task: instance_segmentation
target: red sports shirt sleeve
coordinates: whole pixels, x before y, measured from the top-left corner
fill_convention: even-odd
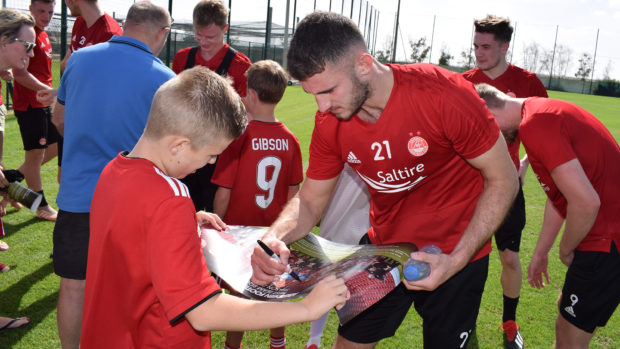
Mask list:
[[[481,155],[490,149],[495,143],[499,136],[499,128],[493,116],[488,110],[483,100],[478,97],[471,84],[457,75],[453,76],[458,79],[462,88],[455,88],[447,89],[444,93],[448,95],[444,97],[443,113],[441,113],[444,131],[457,153],[466,159],[472,159]]]
[[[317,112],[315,119],[315,126],[312,135],[309,153],[309,166],[306,173],[309,178],[321,180],[330,179],[339,175],[344,165],[340,156],[339,145],[336,141],[340,136],[338,132],[338,123],[334,116],[324,113]]]
[[[215,280],[211,277],[201,250],[196,218],[191,200],[184,197],[175,197],[166,200],[156,209],[150,222],[147,241],[148,263],[155,293],[160,301],[167,318],[171,322],[177,319],[205,299],[221,291]]]

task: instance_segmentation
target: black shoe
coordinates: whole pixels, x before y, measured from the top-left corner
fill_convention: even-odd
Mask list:
[[[508,349],[523,349],[524,347],[523,343],[523,339],[519,331],[519,326],[514,320],[510,320],[503,323],[502,327],[504,334],[504,347]]]

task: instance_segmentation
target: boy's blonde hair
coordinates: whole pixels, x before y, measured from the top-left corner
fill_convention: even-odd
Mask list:
[[[252,89],[256,91],[260,101],[265,103],[276,104],[280,101],[286,89],[288,78],[286,73],[278,63],[272,60],[264,60],[253,63],[245,74],[247,78],[247,83],[248,89]]]
[[[155,94],[145,129],[144,136],[153,140],[158,140],[168,135],[177,135],[189,138],[193,149],[199,149],[207,145],[215,144],[223,140],[228,141],[239,137],[244,131],[247,124],[246,112],[240,97],[225,79],[203,66],[197,66],[184,71],[161,86]]]
[[[475,88],[479,96],[485,101],[488,108],[501,109],[505,106],[508,96],[496,88],[488,84],[485,83],[475,84]]]
[[[5,43],[9,40],[12,40],[18,36],[19,32],[24,25],[27,26],[34,27],[35,23],[34,18],[30,14],[11,9],[0,9],[0,37],[1,43]]]

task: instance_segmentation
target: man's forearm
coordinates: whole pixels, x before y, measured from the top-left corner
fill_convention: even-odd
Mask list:
[[[539,238],[536,245],[534,253],[547,256],[559,232],[564,220],[553,206],[552,202],[547,198],[543,221]]]
[[[302,200],[298,193],[290,200],[281,213],[278,218],[271,226],[267,234],[271,235],[279,239],[288,244],[303,238],[309,233],[320,218],[320,213],[313,212],[307,205],[302,205]]]
[[[567,253],[576,249],[576,248],[581,242],[591,229],[597,217],[599,206],[595,205],[588,205],[582,202],[574,203],[569,202],[567,208],[567,213],[566,222],[560,245],[560,253]]]
[[[26,70],[14,70],[13,73],[15,81],[21,85],[31,90],[35,91],[51,89],[51,87],[47,85],[40,82],[36,77]]]

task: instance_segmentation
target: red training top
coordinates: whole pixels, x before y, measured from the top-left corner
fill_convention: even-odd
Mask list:
[[[120,154],[106,166],[102,173],[93,196],[90,218],[90,240],[82,325],[81,348],[210,348],[210,332],[196,332],[183,315],[221,291],[210,274],[201,250],[201,242],[197,232],[196,214],[186,186],[177,179],[168,177],[149,160],[127,158]]]
[[[36,45],[34,48],[34,57],[30,58],[29,64],[27,70],[29,72],[42,83],[48,86],[52,85],[51,63],[52,61],[52,47],[47,33],[43,30],[35,26],[36,40]],[[25,87],[15,81],[14,86],[14,94],[13,96],[14,110],[23,111],[27,111],[29,105],[33,108],[40,108],[48,106],[38,102],[36,98],[36,91]]]
[[[307,177],[319,180],[334,178],[343,169],[343,162],[347,162],[367,184],[371,197],[371,204],[369,237],[373,243],[382,244],[401,242],[411,242],[421,247],[431,243],[440,247],[444,253],[451,253],[468,225],[479,197],[483,190],[483,180],[479,172],[465,160],[478,157],[490,149],[499,138],[499,129],[494,119],[469,82],[459,74],[429,64],[390,65],[394,76],[394,84],[389,100],[376,124],[364,122],[357,115],[347,121],[340,121],[329,112],[316,114]],[[492,249],[488,241],[474,259],[487,255]]]
[[[226,223],[235,225],[268,226],[274,222],[287,202],[289,193],[289,186],[300,184],[303,180],[303,168],[300,148],[298,140],[288,128],[281,122],[272,122],[250,121],[243,135],[231,143],[219,157],[212,181],[216,185],[231,189],[231,196],[227,211],[223,218]]]
[[[522,121],[519,131],[533,169],[543,189],[561,216],[566,217],[567,211],[567,201],[554,183],[550,174],[557,167],[573,159],[578,159],[587,177],[599,196],[601,204],[596,220],[590,231],[578,246],[577,250],[609,252],[612,240],[620,248],[620,183],[620,148],[612,135],[597,118],[579,106],[564,101],[539,98],[530,98],[525,101],[522,110]]]
[[[72,37],[68,52],[74,52],[81,48],[97,44],[97,43],[106,42],[115,35],[122,35],[122,30],[117,21],[112,17],[105,13],[100,17],[99,17],[91,27],[87,27],[85,20],[81,16],[77,17],[72,30]]]
[[[228,70],[227,77],[232,79],[234,88],[241,97],[245,97],[247,92],[247,80],[245,73],[252,64],[249,58],[242,53],[238,51],[233,58]],[[217,70],[224,58],[230,46],[226,43],[209,61],[205,61],[201,55],[201,48],[196,52],[195,65],[199,65],[204,66],[213,71]],[[184,70],[191,47],[187,47],[178,51],[174,57],[173,61],[172,70],[177,74]]]
[[[535,97],[548,97],[546,89],[536,74],[510,64],[505,72],[495,79],[491,79],[478,67],[463,73],[465,78],[475,84],[486,83],[496,88],[510,96],[518,98]],[[520,146],[520,140],[518,136],[514,141],[507,144],[510,155],[518,171],[520,165],[520,158],[519,154]]]

